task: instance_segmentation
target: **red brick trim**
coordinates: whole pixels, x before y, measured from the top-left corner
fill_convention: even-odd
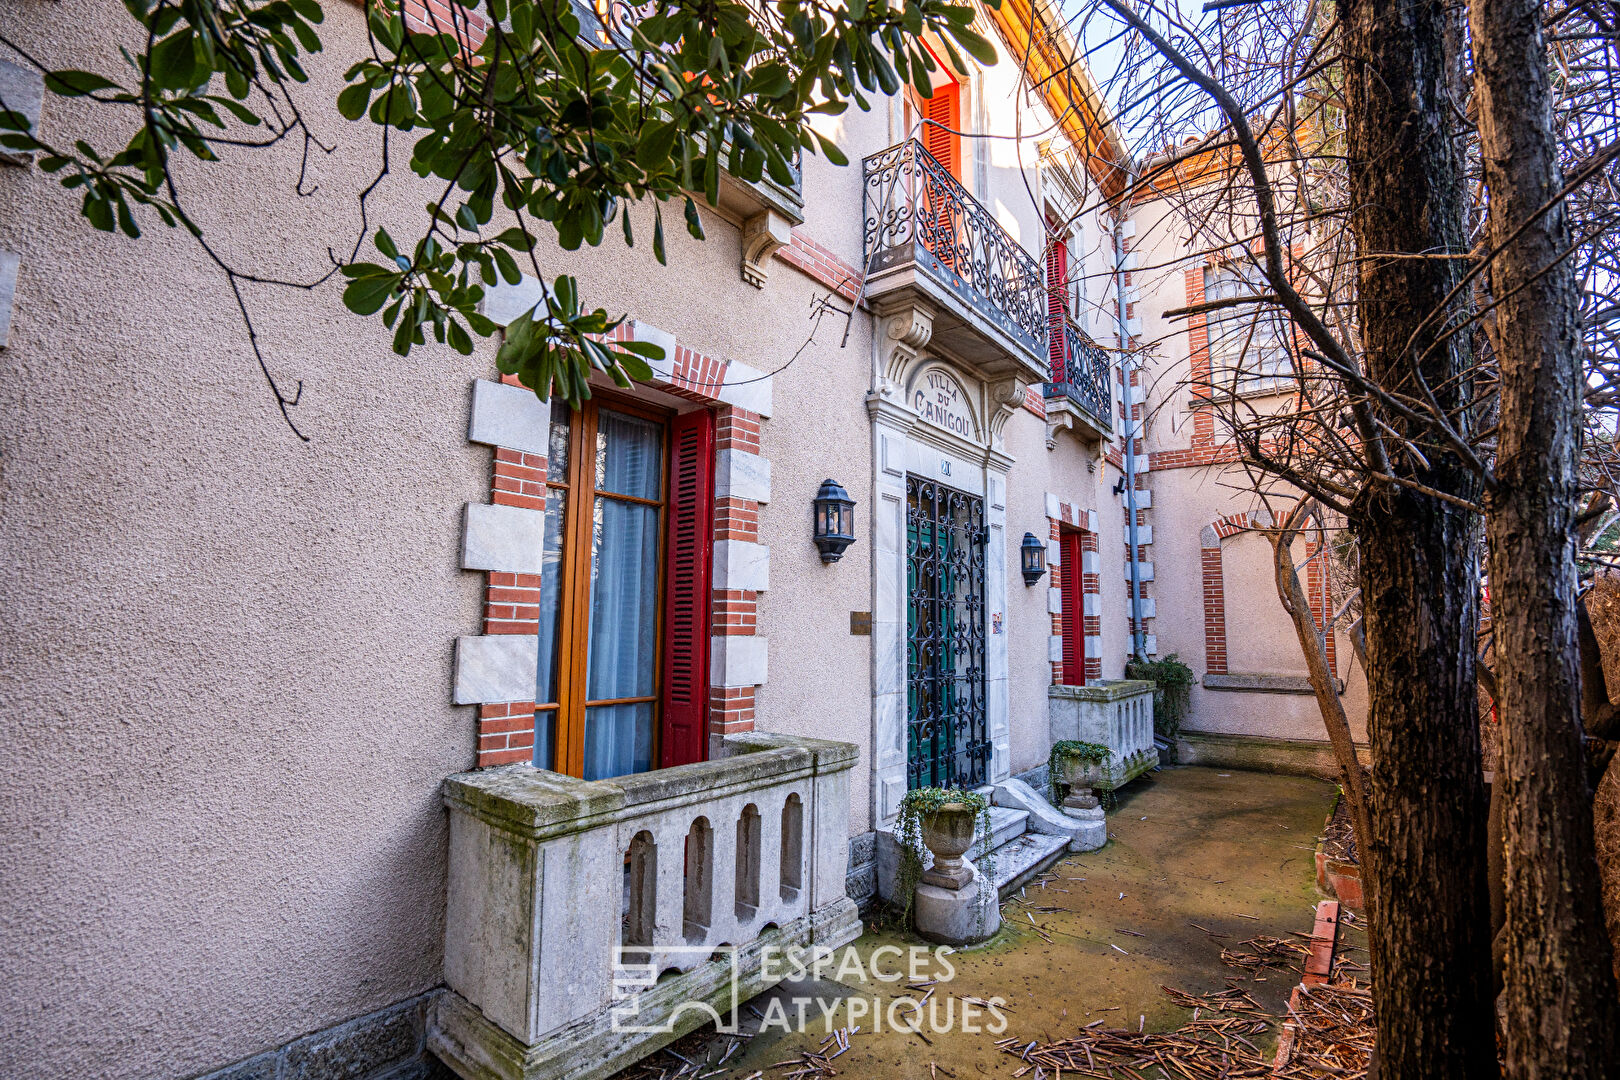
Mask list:
[[[1080,532],[1082,553],[1096,554],[1099,550],[1097,534],[1079,523],[1090,520],[1090,512],[1067,503],[1059,503],[1059,518],[1048,517],[1048,538],[1055,544],[1064,532]],[[1102,678],[1101,656],[1086,649],[1084,661],[1084,674],[1088,683]],[[1082,571],[1081,582],[1082,597],[1100,595],[1100,573]],[[1101,636],[1101,615],[1086,615],[1081,611],[1081,632],[1083,637]],[[1052,685],[1063,685],[1063,662],[1059,660],[1050,662]],[[1051,636],[1062,637],[1062,612],[1050,613]],[[1049,578],[1049,587],[1055,587]]]
[[[721,411],[717,417],[716,436],[716,449],[739,449],[749,453],[758,454],[761,446],[762,416],[743,409],[730,408]]]
[[[1046,419],[1048,414],[1045,404],[1044,391],[1034,386],[1026,388],[1025,395],[1022,407],[1039,418]]]
[[[716,735],[723,735],[754,730],[756,687],[710,687],[710,733]]]
[[[1332,616],[1331,585],[1324,560],[1328,557],[1326,545],[1316,540],[1306,538],[1307,569],[1307,590],[1314,622],[1318,632],[1323,633],[1326,660],[1329,670],[1336,673],[1336,635],[1327,628]]]
[[[539,575],[489,572],[486,590],[484,634],[536,634],[538,630],[538,610],[541,580]]]
[[[542,510],[545,505],[545,486],[547,463],[546,457],[498,447],[495,452],[491,499],[492,503]]]
[[[1225,674],[1227,669],[1225,607],[1224,602],[1224,585],[1221,547],[1201,548],[1202,586],[1204,609],[1205,673]]]
[[[1241,457],[1239,449],[1234,443],[1221,446],[1195,447],[1187,449],[1158,451],[1150,453],[1150,471],[1158,471],[1205,466],[1233,462]]]
[[[421,33],[449,33],[464,41],[469,49],[475,50],[481,46],[488,29],[487,17],[475,10],[477,4],[452,3],[451,0],[404,0],[403,6],[405,23],[408,30]],[[387,3],[387,9],[390,13],[398,9],[393,3]]]
[[[1201,551],[1202,583],[1204,610],[1206,673],[1228,674],[1227,637],[1222,542],[1233,535],[1261,527],[1266,519],[1256,519],[1245,513],[1236,513],[1214,520],[1205,530],[1205,534],[1213,533],[1214,545],[1208,545],[1209,535],[1205,536]],[[1313,610],[1317,602],[1313,599]]]
[[[1221,541],[1251,527],[1249,514],[1239,513],[1216,519],[1205,531],[1213,534],[1214,544],[1201,547],[1202,590],[1204,610],[1205,671],[1211,674],[1224,674],[1228,673],[1227,636]]]
[[[1187,330],[1189,346],[1191,392],[1194,400],[1192,446],[1197,449],[1207,449],[1212,445],[1214,437],[1214,418],[1210,407],[1200,406],[1197,402],[1210,400],[1212,364],[1209,346],[1207,314],[1200,313],[1189,317]],[[1204,264],[1188,267],[1184,272],[1184,290],[1187,307],[1205,302]]]
[[[478,738],[478,765],[482,767],[521,762],[531,760],[534,754],[535,722],[535,703],[531,701],[479,705]]]
[[[716,410],[716,448],[759,454],[763,419],[759,414],[722,404],[718,399],[729,366],[727,361],[676,345],[671,381],[657,384],[659,389]],[[478,767],[484,767],[530,760],[533,756],[535,705],[534,701],[481,704],[478,717]],[[490,572],[485,585],[484,634],[537,634],[541,580],[538,575]],[[491,502],[537,510],[545,509],[546,457],[498,447],[493,454]],[[751,636],[758,632],[758,594],[751,591],[713,590],[709,631],[718,636]],[[754,687],[710,687],[710,734],[730,734],[754,729]],[[758,540],[760,506],[756,501],[729,497],[715,499],[712,539]],[[609,335],[616,340],[629,340],[634,332],[628,320]],[[502,382],[520,386],[515,376],[502,376]]]
[[[791,232],[790,243],[776,250],[775,256],[827,287],[848,301],[853,302],[859,294],[863,281],[863,274],[860,268],[853,266],[809,237],[798,227]]]
[[[757,631],[757,592],[750,590],[723,590],[717,589],[712,592],[711,609],[711,634],[718,636],[754,636]]]

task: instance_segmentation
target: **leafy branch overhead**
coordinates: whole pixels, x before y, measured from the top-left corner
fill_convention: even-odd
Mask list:
[[[539,394],[582,400],[593,369],[621,383],[650,376],[657,346],[608,340],[623,318],[590,306],[570,276],[547,281],[535,249],[549,234],[565,251],[598,244],[616,227],[627,246],[638,240],[627,210],[632,203],[652,203],[652,257],[666,260],[665,204],[679,202],[686,231],[704,237],[696,197],[717,204],[722,170],[742,181],[793,184],[803,150],[846,165],[845,154],[810,122],[912,85],[928,97],[937,62],[921,39],[930,33],[960,67],[959,48],[986,65],[994,62],[993,48],[971,28],[976,8],[937,0],[783,0],[659,0],[631,9],[615,4],[600,22],[569,0],[501,0],[451,5],[453,18],[422,33],[406,27],[403,0],[369,4],[370,55],[349,67],[335,106],[344,118],[381,128],[377,177],[359,195],[362,221],[345,258],[311,281],[279,281],[233,267],[215,253],[178,187],[170,156],[179,151],[220,168],[242,169],[240,155],[222,163],[218,149],[263,149],[293,137],[304,141],[304,160],[336,143],[336,133],[313,130],[304,59],[320,50],[323,11],[314,0],[124,0],[145,41],[140,49],[123,49],[116,74],[53,70],[0,36],[0,41],[44,73],[47,92],[127,111],[137,129],[123,148],[111,152],[81,140],[56,146],[0,102],[0,147],[39,154],[40,167],[83,195],[83,215],[95,228],[139,237],[144,216],[190,230],[230,279],[257,351],[250,314],[236,287],[241,280],[311,289],[337,270],[348,280],[343,303],[357,314],[382,317],[401,356],[431,337],[466,354],[498,328],[478,311],[488,287],[530,275],[544,283],[541,303],[509,327],[497,363]],[[392,138],[409,138],[411,171],[435,184],[419,234],[406,244],[365,223],[365,200],[390,170]]]

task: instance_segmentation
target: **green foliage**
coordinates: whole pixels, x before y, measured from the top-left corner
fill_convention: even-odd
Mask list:
[[[343,117],[384,129],[378,179],[389,169],[389,133],[410,140],[409,168],[440,185],[417,238],[399,245],[381,228],[369,237],[381,261],[359,259],[364,233],[347,259],[334,258],[347,281],[342,302],[356,314],[382,317],[401,356],[432,336],[465,354],[497,328],[477,312],[486,288],[528,272],[544,282],[533,248],[545,229],[567,250],[601,243],[616,220],[626,245],[635,245],[629,205],[652,204],[652,257],[665,261],[664,205],[677,201],[688,233],[704,237],[695,196],[717,203],[722,170],[743,181],[792,184],[801,149],[845,164],[843,151],[807,123],[815,115],[835,115],[911,84],[928,97],[936,63],[920,39],[936,33],[954,64],[958,47],[986,65],[995,61],[991,45],[971,29],[974,8],[941,0],[852,0],[844,7],[808,0],[654,0],[622,25],[583,24],[572,0],[489,0],[484,10],[495,21],[476,47],[466,33],[407,31],[402,0],[368,3],[369,55],[350,66],[335,105]],[[118,78],[82,71],[47,71],[48,91],[138,111],[144,122],[123,149],[108,154],[81,140],[61,149],[27,133],[19,113],[0,111],[0,147],[41,153],[40,167],[84,195],[83,215],[98,229],[140,236],[139,209],[203,238],[172,181],[171,152],[217,163],[216,147],[267,147],[294,133],[324,150],[305,125],[294,89],[307,79],[299,58],[320,50],[318,0],[124,0],[129,14],[144,30],[145,49],[123,51],[124,69]],[[509,327],[497,363],[540,395],[584,399],[591,370],[603,371],[621,385],[648,376],[659,347],[605,340],[623,320],[583,301],[573,277],[550,281],[538,308]]]
[[[923,871],[923,859],[926,848],[922,835],[922,823],[925,818],[947,805],[959,804],[974,814],[978,831],[983,837],[975,864],[980,871],[979,882],[981,891],[987,887],[994,874],[994,865],[989,849],[991,826],[988,801],[984,795],[956,788],[924,787],[908,790],[902,798],[894,833],[900,849],[896,898],[902,905],[902,924],[909,923],[915,890]]]
[[[1098,763],[1108,760],[1111,754],[1110,749],[1105,745],[1075,740],[1061,740],[1053,744],[1049,757],[1049,769],[1056,770],[1060,760],[1075,759]]]
[[[1192,669],[1180,660],[1178,654],[1173,654],[1151,661],[1136,655],[1126,662],[1125,675],[1127,679],[1152,681],[1155,685],[1154,696],[1154,724],[1157,734],[1171,739],[1178,733],[1190,707],[1190,689],[1196,680]]]

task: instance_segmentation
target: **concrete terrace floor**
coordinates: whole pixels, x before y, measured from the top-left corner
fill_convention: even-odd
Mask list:
[[[871,957],[880,946],[926,945],[890,927],[872,926],[823,970],[827,977],[788,982],[744,1006],[741,1030],[755,1035],[724,1060],[724,1073],[712,1073],[732,1039],[683,1039],[675,1049],[700,1066],[688,1075],[712,1074],[742,1080],[764,1069],[764,1080],[794,1072],[771,1066],[819,1049],[831,1029],[850,1025],[850,1009],[866,1011],[847,1050],[832,1063],[840,1076],[851,1078],[1009,1077],[1021,1063],[993,1046],[997,1038],[1046,1041],[1063,1038],[1099,1018],[1105,1026],[1170,1030],[1189,1020],[1191,1011],[1170,1004],[1161,985],[1196,994],[1223,989],[1234,978],[1270,1011],[1281,1012],[1299,971],[1271,970],[1253,978],[1220,962],[1220,950],[1261,934],[1295,940],[1311,929],[1315,901],[1313,849],[1336,791],[1330,783],[1306,778],[1182,766],[1149,775],[1129,786],[1108,818],[1110,842],[1100,851],[1065,857],[1017,900],[1003,902],[1004,928],[992,941],[951,955],[954,978],[936,983],[930,1004],[942,1025],[949,1007],[956,1013],[937,1035],[923,1019],[928,1040],[874,1021],[869,1011],[902,996],[918,999],[925,993],[873,978]],[[976,1006],[978,1034],[961,1031],[963,998],[1005,999],[1006,1030],[996,1031],[995,1016]],[[798,1029],[797,1000],[807,998],[805,1029],[783,1034],[780,1023],[761,1028],[762,1018],[777,1015],[770,999],[778,998],[791,1027]],[[656,1077],[664,1064],[674,1073],[680,1064],[661,1053],[623,1075]],[[892,952],[879,958],[884,972],[905,970]],[[1052,938],[1051,945],[1036,934],[1032,919]],[[904,1006],[896,1015],[909,1023],[913,1010]],[[1229,936],[1214,939],[1192,924]],[[943,970],[931,962],[924,980]]]

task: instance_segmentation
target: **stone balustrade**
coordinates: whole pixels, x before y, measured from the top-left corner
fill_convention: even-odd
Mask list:
[[[763,962],[772,950],[837,947],[856,938],[861,929],[855,905],[845,894],[850,774],[858,749],[847,743],[753,733],[725,737],[716,760],[602,781],[585,781],[519,764],[452,776],[443,785],[451,823],[444,994],[429,1025],[432,1051],[468,1080],[593,1080],[610,1074],[705,1022],[726,1019],[734,1007],[776,982],[787,965]]]
[[[1153,682],[1140,680],[1103,680],[1084,686],[1053,685],[1049,689],[1051,733],[1054,741],[1075,740],[1108,746],[1111,752],[1097,787],[1113,790],[1156,765],[1158,761],[1154,740],[1153,713]]]

